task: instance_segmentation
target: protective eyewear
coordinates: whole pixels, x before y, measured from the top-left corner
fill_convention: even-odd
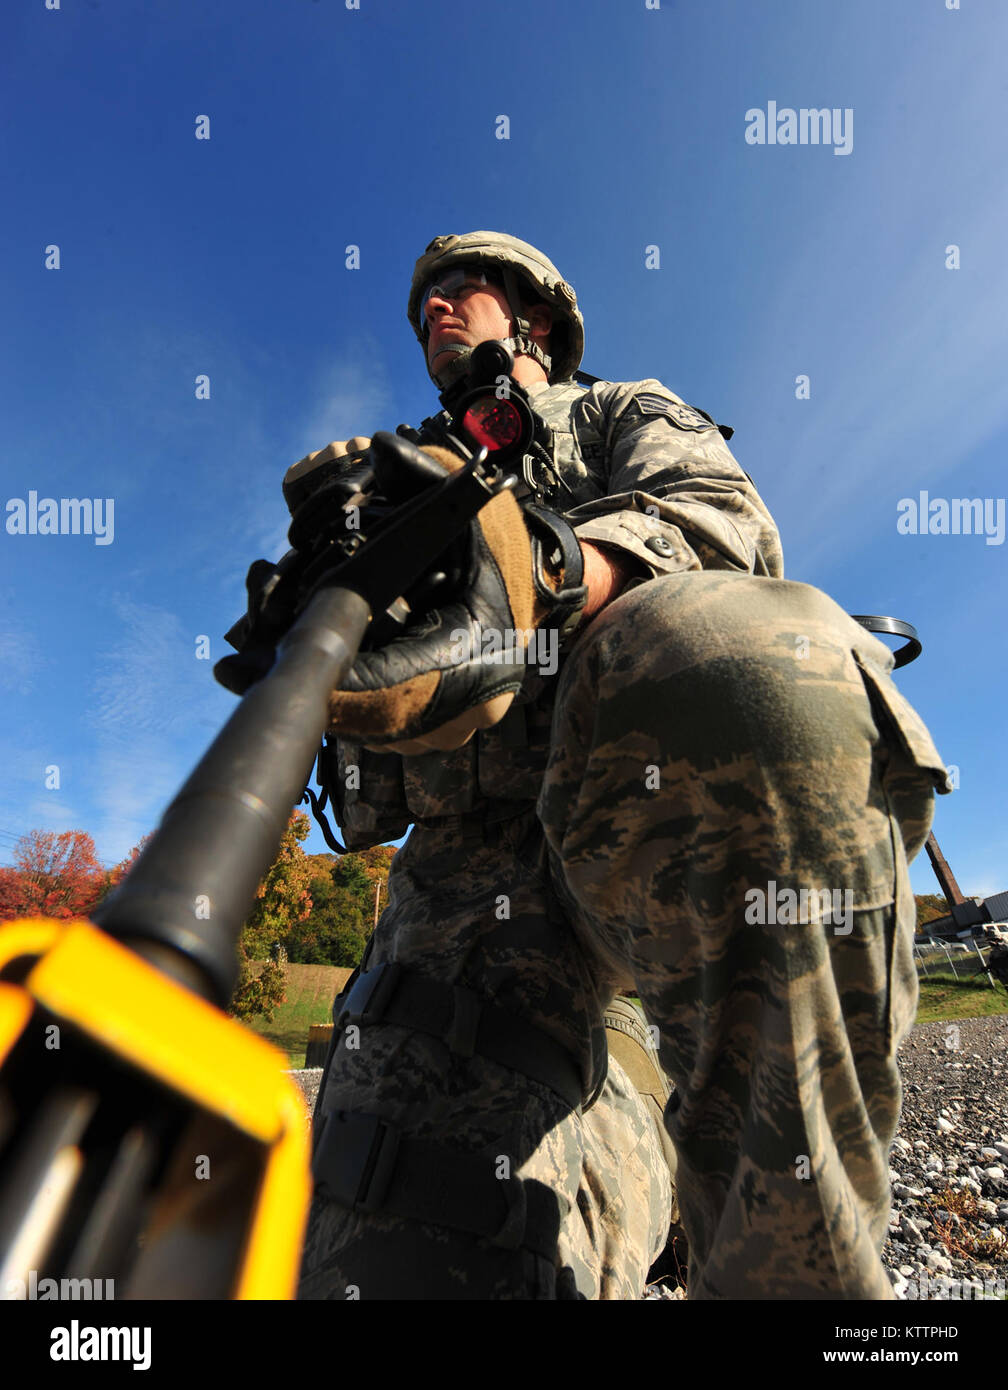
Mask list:
[[[420,301],[419,316],[421,327],[425,332],[429,327],[426,318],[426,307],[429,300],[433,297],[446,300],[453,304],[467,294],[490,285],[497,285],[497,280],[478,267],[457,266],[444,271],[436,280],[427,286]]]

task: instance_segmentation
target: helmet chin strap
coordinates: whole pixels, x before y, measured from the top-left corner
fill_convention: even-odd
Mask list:
[[[436,374],[428,362],[428,374],[441,391],[454,384],[467,374],[473,349],[466,344],[445,344],[438,355],[453,354],[450,359]]]
[[[442,352],[452,352],[453,358],[435,374],[428,365],[428,372],[435,384],[442,390],[458,381],[467,373],[471,356],[474,349],[462,344],[446,344]],[[551,358],[532,340],[523,336],[499,339],[516,359],[520,356],[531,357],[542,365],[548,377],[551,366]]]
[[[551,357],[532,338],[530,321],[524,317],[522,307],[517,278],[514,271],[508,266],[504,266],[501,271],[510,310],[516,331],[516,336],[503,341],[516,358],[521,355],[528,356],[542,366],[548,378],[552,367]]]

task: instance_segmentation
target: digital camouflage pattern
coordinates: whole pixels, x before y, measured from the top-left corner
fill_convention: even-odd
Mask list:
[[[879,1256],[889,1213],[888,1154],[901,1102],[895,1052],[914,1015],[917,985],[911,956],[915,911],[906,865],[922,847],[946,772],[925,728],[890,680],[891,653],[816,589],[783,580],[777,528],[716,429],[658,382],[544,388],[534,404],[558,429],[553,481],[530,474],[525,480],[572,522],[580,538],[618,547],[638,561],[640,576],[578,635],[553,678],[530,670],[506,719],[454,753],[402,758],[338,741],[327,778],[347,847],[359,848],[415,830],[396,858],[366,967],[395,960],[421,975],[471,990],[564,1045],[590,1096],[604,1057],[603,1011],[617,992],[639,993],[675,1091],[665,1117],[678,1158],[677,1193],[690,1246],[689,1298],[891,1297]],[[364,1024],[334,1049],[318,1118],[340,1111],[370,1114],[471,1158],[477,1187],[486,1174],[488,1206],[498,1201],[500,1156],[531,1192],[549,1189],[557,1226],[550,1257],[435,1224],[353,1210],[317,1195],[309,1223],[300,1296],[586,1298],[636,1298],[668,1229],[672,1196],[648,1110],[615,1062],[597,1103],[581,1112],[540,1083],[480,1056],[459,1057],[440,1039],[388,1023]],[[749,924],[747,891],[778,888],[849,892],[851,927]]]
[[[581,540],[613,547],[632,557],[645,577],[703,568],[738,569],[757,574],[781,575],[783,564],[777,528],[747,474],[740,467],[715,424],[654,379],[630,383],[597,382],[585,391],[573,384],[529,388],[535,409],[553,430],[553,476],[526,465],[524,482],[543,504],[563,513]]]
[[[661,1061],[677,1088],[665,1119],[678,1156],[677,1194],[690,1245],[690,1298],[892,1297],[879,1257],[889,1214],[888,1156],[901,1104],[896,1048],[913,1021],[918,989],[911,951],[916,912],[906,864],[921,849],[930,824],[934,786],[944,786],[945,770],[923,726],[889,680],[892,655],[824,595],[808,586],[739,575],[666,576],[621,597],[592,625],[561,679],[556,730],[538,807],[566,913],[584,949],[630,972],[650,1022],[658,1027]],[[849,892],[850,924],[751,924],[746,893],[771,887]]]
[[[579,1114],[544,1085],[480,1057],[458,1058],[439,1040],[393,1026],[364,1024],[357,1035],[345,1028],[327,1075],[323,1109],[380,1115],[414,1137],[442,1142],[482,1166],[491,1203],[501,1155],[509,1159],[509,1173],[557,1193],[558,1211],[555,1257],[549,1261],[527,1252],[506,1252],[470,1235],[348,1210],[319,1198],[313,1206],[304,1258],[301,1297],[346,1298],[346,1287],[357,1286],[360,1298],[637,1298],[647,1270],[664,1246],[670,1220],[670,1180],[653,1123],[621,1068],[612,1065],[602,1094],[587,1114]],[[392,960],[480,994],[560,1041],[581,1066],[586,1094],[604,1050],[602,1015],[610,988],[598,982],[555,902],[541,830],[532,807],[490,828],[462,854],[460,827],[416,828],[394,862],[385,909],[366,966]]]

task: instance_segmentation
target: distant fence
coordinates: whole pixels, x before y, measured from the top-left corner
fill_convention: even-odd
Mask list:
[[[989,943],[980,944],[975,936],[963,941],[945,941],[938,938],[917,936],[914,942],[914,956],[919,977],[926,978],[951,975],[956,980],[995,987],[995,980],[988,968],[988,960],[991,948]]]

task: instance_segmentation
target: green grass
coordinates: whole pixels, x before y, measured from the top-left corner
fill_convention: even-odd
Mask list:
[[[251,1029],[288,1055],[290,1068],[303,1068],[310,1024],[331,1022],[331,1002],[351,972],[347,969],[328,966],[290,964],[288,968],[287,1002],[276,1011],[272,1022],[268,1023],[259,1018],[250,1025]],[[956,980],[950,975],[933,974],[920,980],[920,1000],[916,1022],[921,1023],[962,1018],[984,1017],[1008,1012],[1008,992],[1002,986],[993,991],[984,980],[982,984]]]
[[[929,977],[920,979],[920,997],[916,1022],[923,1023],[952,1019],[982,1017],[1008,1013],[1008,993],[1002,985],[992,990],[983,975],[979,977],[982,983],[965,980],[958,981],[949,973],[939,975],[932,973]]]
[[[1008,991],[1001,984],[992,990],[983,974],[976,976],[980,983],[969,980],[957,980],[949,973],[940,975],[932,971],[930,977],[920,979],[920,998],[915,1022],[919,1024],[952,1019],[976,1018],[1008,1013]],[[634,996],[632,1001],[640,1006],[640,1000]]]
[[[309,1025],[330,1022],[332,1001],[351,973],[351,969],[328,966],[288,964],[287,1001],[277,1009],[271,1022],[267,1023],[260,1016],[248,1025],[253,1031],[287,1054],[291,1068],[302,1068],[304,1064]]]

